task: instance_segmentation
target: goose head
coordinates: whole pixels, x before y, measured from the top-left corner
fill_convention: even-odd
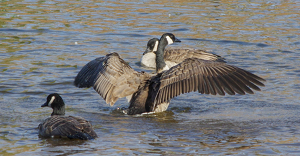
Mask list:
[[[176,38],[174,34],[170,33],[166,33],[162,35],[160,39],[160,43],[166,40],[167,41],[167,45],[169,45],[175,42],[182,42],[180,40]]]
[[[51,116],[54,115],[64,115],[65,113],[65,105],[63,100],[60,95],[56,93],[51,93],[53,94],[48,95],[47,100],[43,105],[40,106],[43,107],[49,107],[53,109],[53,111],[51,115]]]
[[[158,48],[157,46],[156,59],[156,72],[159,73],[161,72],[169,69],[164,60],[164,51],[166,46],[175,42],[181,42],[180,40],[176,38],[174,34],[170,33],[166,33],[162,35],[159,41]]]
[[[148,53],[150,53],[154,52],[154,54],[157,50],[159,42],[159,39],[157,38],[153,38],[149,40],[147,44],[147,47],[144,53],[142,54],[145,55]]]

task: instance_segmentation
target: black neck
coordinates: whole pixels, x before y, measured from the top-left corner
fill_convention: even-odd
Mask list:
[[[61,109],[52,110],[54,111],[52,112],[51,116],[56,115],[65,115],[65,108],[61,108]]]
[[[164,60],[164,52],[165,48],[168,44],[167,40],[165,38],[161,38],[157,49],[156,56],[156,71],[157,73],[162,71],[163,69],[166,65],[165,61]]]
[[[55,105],[57,106],[53,108],[53,112],[52,112],[51,116],[56,115],[65,115],[65,105],[63,101],[62,101],[57,105]]]

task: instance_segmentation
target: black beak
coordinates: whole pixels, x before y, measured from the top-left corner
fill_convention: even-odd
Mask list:
[[[151,52],[151,51],[148,47],[143,54],[144,55],[147,53]]]
[[[48,106],[48,102],[47,102],[42,105],[41,106],[41,107],[45,107]]]
[[[178,39],[176,37],[174,42],[182,42]]]

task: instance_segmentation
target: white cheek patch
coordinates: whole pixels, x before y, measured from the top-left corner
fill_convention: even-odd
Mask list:
[[[153,49],[153,51],[157,51],[158,46],[159,42],[157,41],[156,40],[155,45]]]
[[[168,36],[166,36],[167,42],[168,40],[168,45],[174,43],[172,39]]]
[[[51,107],[51,105],[55,99],[55,96],[52,96],[50,102],[48,104],[49,107]]]

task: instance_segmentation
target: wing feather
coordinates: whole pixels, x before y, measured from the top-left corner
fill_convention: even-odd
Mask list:
[[[165,61],[169,61],[174,62],[177,64],[178,64],[184,61],[185,59],[190,58],[196,58],[206,60],[217,61],[221,62],[225,62],[225,59],[218,55],[210,53],[204,50],[187,48],[184,49],[168,48],[164,51],[164,57]]]
[[[150,77],[147,73],[142,72],[138,72],[134,70],[116,53],[112,53],[102,57],[97,58],[91,61],[84,66],[75,78],[74,85],[80,88],[87,87],[93,87],[98,94],[109,104],[112,105],[116,102],[118,98],[126,97],[131,95],[138,90],[139,85],[145,81],[146,79]]]
[[[181,94],[190,92],[197,91],[202,94],[225,95],[225,92],[230,95],[233,95],[237,93],[243,95],[246,93],[253,94],[252,89],[256,90],[260,90],[258,86],[265,86],[262,82],[264,79],[257,76],[247,71],[237,67],[227,64],[223,62],[211,61],[194,58],[188,58],[181,63],[173,67],[159,75],[155,76],[159,78],[160,85],[156,85],[157,89],[157,94],[154,103],[159,104],[168,101],[173,98]],[[156,81],[159,79],[151,79]]]

